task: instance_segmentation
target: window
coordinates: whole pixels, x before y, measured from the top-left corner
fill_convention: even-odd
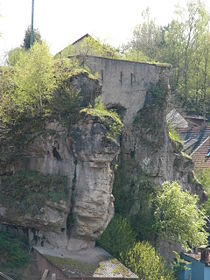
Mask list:
[[[121,71],[120,73],[120,83],[122,87],[122,85],[123,73]]]

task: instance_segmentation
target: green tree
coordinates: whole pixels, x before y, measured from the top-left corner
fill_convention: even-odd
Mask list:
[[[162,56],[166,58],[168,62],[174,66],[172,78],[171,82],[172,86],[172,90],[177,92],[181,96],[185,106],[189,108],[189,110],[204,114],[208,109],[208,99],[209,94],[208,90],[209,84],[209,38],[209,22],[210,16],[204,5],[199,0],[189,2],[186,9],[180,9],[176,11],[176,19],[171,22],[165,35],[165,47]]]
[[[133,33],[133,37],[132,41],[128,45],[131,49],[136,51],[137,52],[142,53],[151,60],[156,60],[160,48],[162,43],[162,38],[163,31],[160,26],[158,26],[155,22],[155,20],[151,18],[151,14],[149,8],[148,8],[142,13],[143,23],[136,26]]]
[[[115,257],[124,259],[123,258],[127,250],[129,250],[134,245],[135,241],[135,233],[132,229],[127,219],[120,216],[115,216],[110,223],[98,242],[99,245],[109,252]]]
[[[31,31],[31,27],[29,26],[26,31],[25,34],[22,47],[23,48],[26,50],[29,50],[31,46],[30,45],[30,39]],[[36,29],[34,29],[34,43],[37,42],[37,43],[41,43],[42,41],[41,36],[38,30]]]
[[[27,52],[21,52],[19,60],[12,69],[6,69],[4,73],[6,80],[4,79],[3,87],[1,90],[1,94],[0,115],[3,122],[8,123],[13,123],[28,116],[35,117],[33,116],[38,116],[44,113],[48,103],[52,97],[52,94],[56,86],[56,82],[54,70],[54,61],[49,52],[48,47],[44,44],[35,43],[31,49]]]
[[[147,242],[141,242],[143,243],[137,242],[135,246],[128,251],[125,258],[125,264],[135,273],[139,276],[139,279],[144,280],[174,280],[174,278],[173,271],[168,269],[167,268],[160,256],[156,254],[155,249]]]
[[[154,225],[158,234],[160,238],[173,241],[180,244],[185,248],[192,247],[199,247],[199,246],[207,243],[207,234],[204,228],[206,225],[205,216],[203,212],[199,211],[197,204],[198,200],[196,196],[193,196],[187,192],[183,191],[176,181],[171,184],[169,182],[165,182],[162,186],[162,188],[154,199],[154,207],[155,211],[154,213],[155,223]]]
[[[170,81],[172,93],[175,93],[187,110],[206,115],[210,110],[210,53],[209,49],[210,41],[210,15],[205,6],[200,0],[193,0],[188,2],[185,8],[176,8],[174,18],[168,26],[162,27],[156,24],[154,19],[151,19],[150,11],[147,9],[142,16],[142,23],[136,26],[132,40],[127,46],[125,53],[132,54],[134,58],[140,61],[144,61],[144,56],[148,58],[147,61],[160,61],[170,63],[173,67]]]
[[[24,49],[19,47],[16,48],[9,51],[7,57],[7,61],[6,61],[8,66],[14,66],[18,61],[20,59],[21,55],[24,51]]]

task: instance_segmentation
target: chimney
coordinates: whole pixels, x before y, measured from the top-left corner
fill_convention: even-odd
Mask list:
[[[201,251],[201,262],[205,263],[207,265],[209,262],[210,264],[210,248],[202,248]]]

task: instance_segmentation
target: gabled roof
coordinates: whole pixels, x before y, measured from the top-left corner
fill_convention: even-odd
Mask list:
[[[88,34],[86,34],[72,43],[72,45],[74,45],[86,38],[92,38],[93,40],[93,37],[87,33]]]

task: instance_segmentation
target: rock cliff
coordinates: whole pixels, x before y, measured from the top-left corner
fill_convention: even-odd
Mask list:
[[[0,171],[0,220],[2,224],[28,228],[31,244],[36,245],[66,248],[73,250],[94,246],[95,242],[103,232],[114,215],[114,208],[112,192],[113,172],[111,165],[119,152],[119,145],[115,138],[108,137],[108,129],[104,122],[107,117],[103,118],[83,113],[74,123],[68,126],[57,119],[43,120],[35,130],[31,132],[26,142],[9,141],[3,137],[5,129],[2,129],[1,153],[5,155],[1,158]],[[82,75],[71,80],[69,85],[80,89],[80,94],[84,96],[82,108],[92,103],[91,98],[100,91],[99,83]],[[24,132],[28,133],[24,126]]]
[[[142,239],[148,234],[149,228],[142,228],[143,225],[151,223],[150,216],[147,206],[149,196],[153,189],[166,180],[177,180],[183,188],[197,194],[202,202],[206,199],[202,188],[193,177],[193,167],[192,162],[181,154],[179,144],[169,139],[166,118],[167,97],[169,90],[169,68],[153,65],[138,63],[110,61],[100,62],[100,67],[104,67],[102,89],[97,80],[88,78],[85,74],[74,76],[66,84],[70,89],[81,93],[80,109],[94,103],[95,98],[101,94],[102,99],[108,108],[116,109],[125,123],[120,138],[112,137],[109,130],[116,128],[115,120],[108,115],[102,117],[98,114],[88,114],[86,110],[76,116],[73,122],[65,122],[69,115],[67,110],[62,117],[57,115],[47,119],[30,120],[16,131],[7,131],[3,126],[1,130],[0,147],[2,156],[0,160],[0,224],[27,228],[32,245],[66,248],[70,250],[77,250],[94,246],[95,242],[103,233],[114,214],[114,198],[112,194],[113,180],[116,199],[115,208],[139,223],[134,225],[141,228],[140,232]],[[123,77],[132,71],[131,79],[120,80],[116,77],[118,68],[122,71],[119,76]],[[113,166],[119,156],[118,168],[114,177]],[[118,93],[112,98],[111,87]],[[110,80],[107,80],[105,73],[109,73]],[[113,71],[112,66],[115,70],[115,75],[110,76]],[[118,80],[119,85],[112,86]],[[126,71],[122,70],[121,66],[125,67]],[[57,107],[60,102],[57,98]],[[126,63],[130,64],[127,69]]]

